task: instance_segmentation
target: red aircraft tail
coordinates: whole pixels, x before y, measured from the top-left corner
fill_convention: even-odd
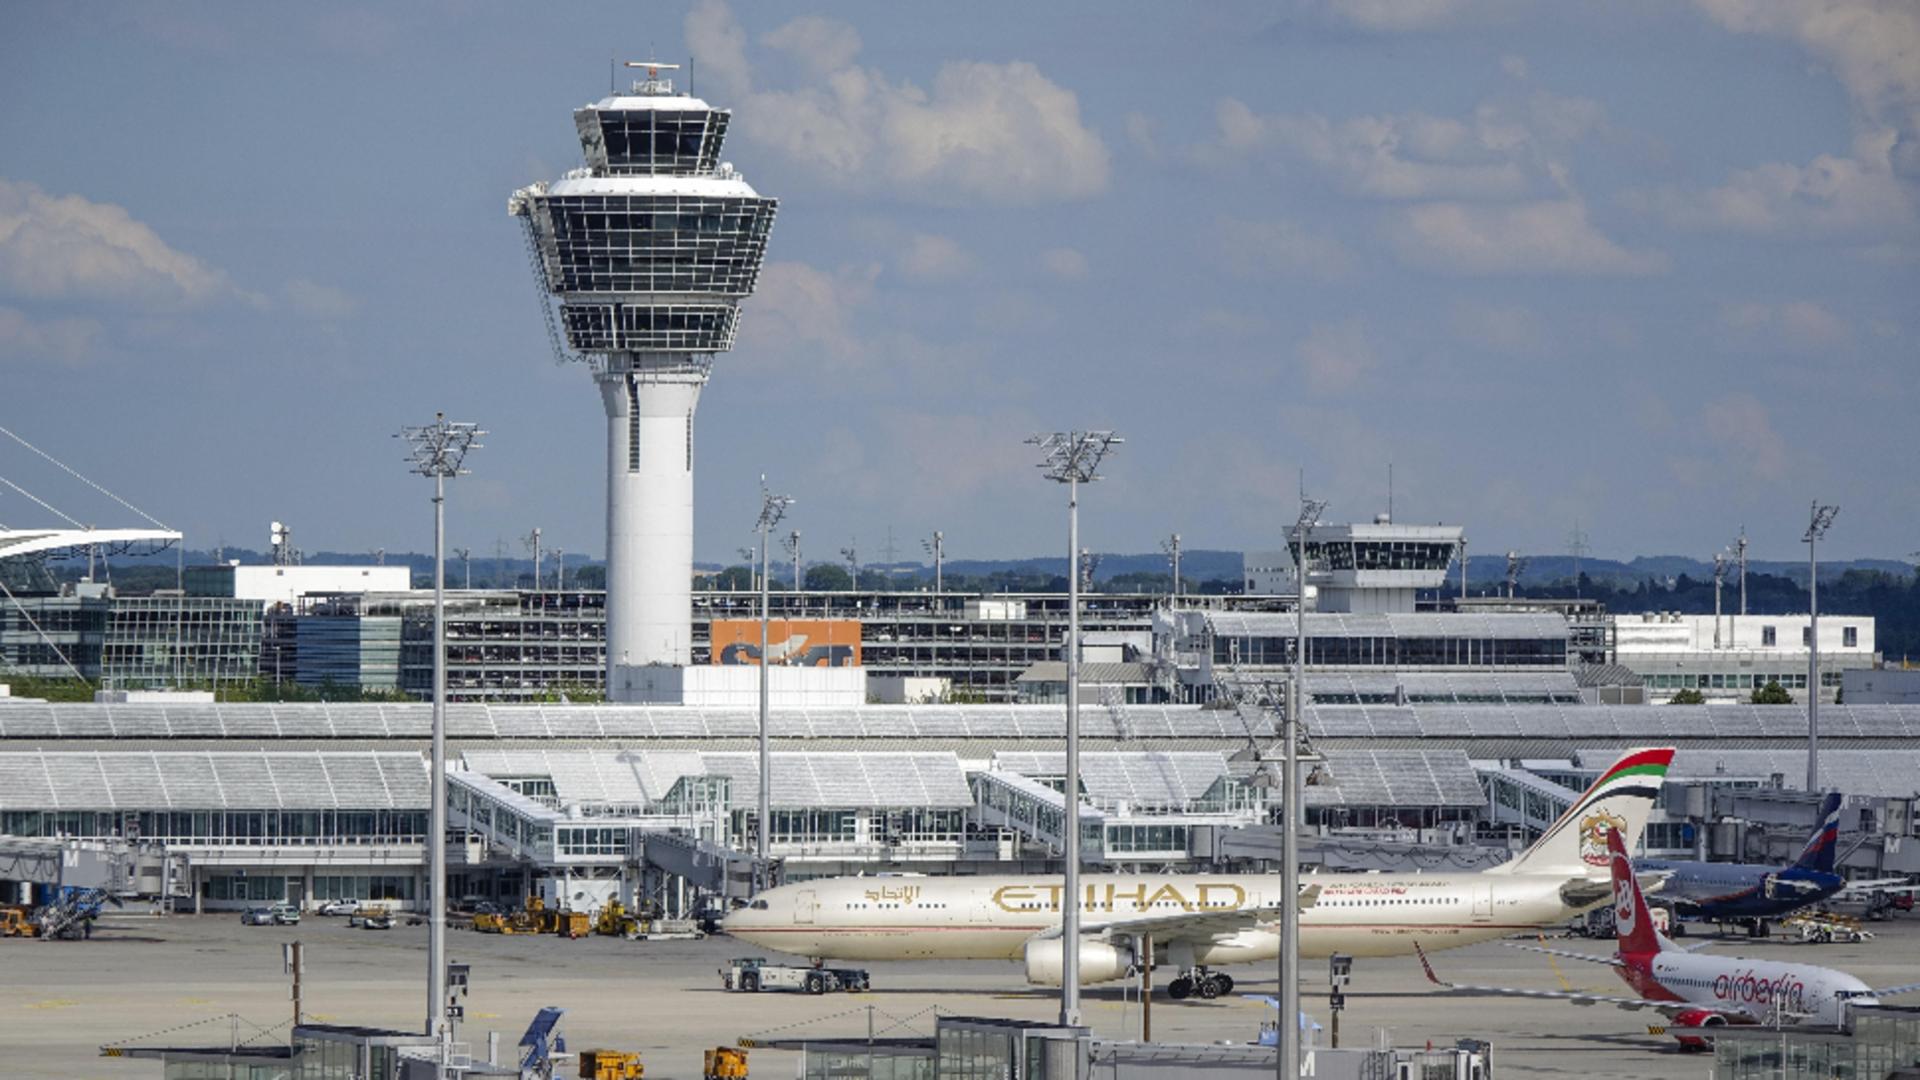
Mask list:
[[[1651,914],[1633,872],[1630,859],[1620,830],[1609,830],[1608,839],[1614,895],[1614,911],[1618,954],[1624,960],[1661,952],[1666,944],[1655,928]]]

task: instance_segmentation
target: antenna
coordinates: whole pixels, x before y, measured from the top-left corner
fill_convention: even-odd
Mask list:
[[[942,531],[936,530],[929,539],[922,541],[922,547],[934,560],[935,577],[934,582],[934,591],[937,596],[943,589],[944,535]]]
[[[1581,559],[1592,551],[1588,545],[1588,536],[1576,518],[1568,539],[1568,551],[1572,559],[1574,597],[1578,598],[1580,594]]]
[[[1168,540],[1161,542],[1161,549],[1169,558],[1172,582],[1169,596],[1176,600],[1181,596],[1181,539],[1179,533],[1172,533]]]
[[[467,547],[454,548],[454,552],[462,561],[464,576],[463,589],[471,590],[471,549]]]
[[[859,566],[857,552],[857,537],[850,541],[851,546],[840,549],[841,556],[847,560],[852,580],[852,588],[857,591],[858,585],[858,572]]]
[[[1393,519],[1394,505],[1394,485],[1393,464],[1390,460],[1387,466],[1387,515],[1389,524]]]

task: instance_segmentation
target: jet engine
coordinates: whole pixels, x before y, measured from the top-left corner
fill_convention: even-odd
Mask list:
[[[1079,951],[1080,981],[1087,984],[1111,981],[1127,977],[1134,968],[1135,957],[1132,949],[1094,940],[1082,940]],[[1062,985],[1063,940],[1058,938],[1028,941],[1024,953],[1026,978],[1031,985],[1056,986]]]

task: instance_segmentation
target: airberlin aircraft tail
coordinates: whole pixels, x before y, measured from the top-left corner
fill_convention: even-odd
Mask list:
[[[1528,849],[1512,860],[1486,873],[1564,873],[1570,876],[1594,875],[1608,867],[1608,837],[1618,831],[1629,848],[1637,841],[1674,755],[1674,748],[1641,748],[1627,751]]]
[[[1635,877],[1623,838],[1617,831],[1607,838],[1611,866],[1617,951],[1621,958],[1642,957],[1663,951],[1669,944],[1657,931],[1643,894]]]

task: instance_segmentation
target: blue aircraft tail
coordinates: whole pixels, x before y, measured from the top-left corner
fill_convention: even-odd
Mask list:
[[[1840,811],[1842,796],[1837,792],[1830,792],[1825,797],[1821,805],[1819,824],[1798,856],[1794,865],[1798,868],[1829,874],[1836,873],[1836,864]]]

